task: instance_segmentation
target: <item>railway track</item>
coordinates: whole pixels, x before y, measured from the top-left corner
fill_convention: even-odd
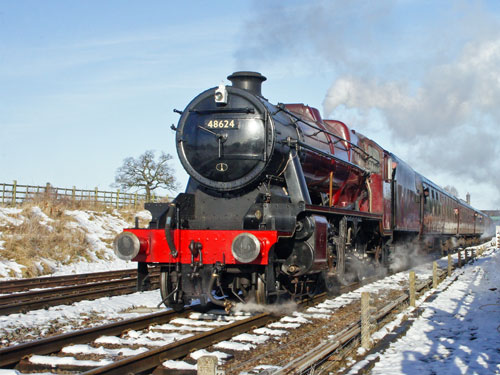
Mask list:
[[[43,277],[0,281],[0,294],[28,291],[28,290],[38,288],[50,288],[62,286],[83,284],[114,279],[135,277],[137,273],[136,269],[125,269],[123,270],[89,273],[72,275],[54,276]]]
[[[275,319],[268,314],[260,314],[252,316],[242,316],[228,317],[223,310],[215,314],[200,314],[200,321],[193,320],[191,325],[186,325],[186,318],[192,314],[198,314],[189,308],[181,313],[176,313],[172,310],[146,315],[136,318],[35,341],[28,343],[0,349],[0,367],[14,367],[18,370],[24,372],[49,370],[55,368],[45,362],[56,363],[59,370],[79,372],[86,371],[90,374],[113,374],[135,373],[152,369],[160,365],[161,361],[172,358],[178,358],[187,355],[196,348],[206,347],[218,341],[229,338],[236,334],[245,332],[256,326],[262,326]],[[194,332],[201,331],[197,334],[188,333],[179,336],[180,340],[170,340],[171,344],[166,344],[166,339],[159,342],[161,346],[144,352],[131,349],[122,349],[124,353],[128,353],[129,357],[120,356],[120,349],[108,349],[108,353],[116,353],[111,359],[89,360],[81,360],[73,359],[64,364],[64,358],[68,358],[65,353],[75,353],[74,348],[78,348],[78,344],[89,344],[103,348],[103,341],[126,340],[130,333],[139,330],[145,335],[156,332],[157,337],[161,331],[165,333],[166,338],[169,332],[177,329]],[[181,325],[175,325],[177,319]],[[51,356],[45,356],[51,353],[57,353]],[[150,342],[154,347],[159,345]],[[110,345],[116,347],[116,343]]]
[[[136,292],[137,283],[137,270],[122,270],[106,272],[52,277],[6,281],[0,283],[0,291],[7,294],[0,295],[0,315],[5,315],[65,304],[69,304],[86,299],[95,299],[107,296],[123,295]],[[151,270],[151,286],[156,289],[159,284],[159,271]]]
[[[335,353],[337,354],[332,361],[339,361],[339,359],[346,357],[346,353],[352,351],[352,345],[357,346],[356,340],[359,342],[361,331],[361,319],[356,319],[339,332],[330,337],[328,341],[324,341],[310,349],[305,353],[291,360],[286,364],[272,373],[274,375],[299,374],[304,374],[313,372],[322,367],[326,363],[326,367],[331,356]],[[379,322],[385,319],[390,315],[399,312],[402,306],[407,304],[409,297],[407,294],[403,294],[395,300],[388,303],[379,308],[374,315],[375,321]],[[419,284],[416,289],[420,296],[424,290],[428,290],[432,285],[432,280],[427,281]],[[446,273],[442,272],[439,277],[443,279]],[[326,371],[323,367],[322,371]]]
[[[219,342],[279,320],[280,316],[269,313],[252,314],[229,316],[222,309],[211,314],[199,314],[189,308],[181,313],[176,313],[171,310],[147,315],[137,318],[34,341],[28,343],[0,349],[0,367],[14,367],[20,371],[44,371],[52,369],[50,363],[58,363],[57,368],[64,371],[85,372],[89,374],[117,374],[142,372],[160,368],[158,374],[169,370],[161,369],[161,362],[186,357],[196,349],[209,347]],[[109,359],[102,358],[91,360],[69,360],[74,363],[62,364],[66,360],[56,359],[66,357],[65,351],[72,352],[76,344],[91,344],[86,348],[106,346],[106,343],[92,341],[104,336],[111,342],[110,336],[126,338],[129,332],[143,331],[139,336],[146,336],[151,332],[163,332],[167,335],[173,331],[191,330],[195,332],[201,329],[201,333],[184,337],[169,344],[143,352],[127,356],[116,355]],[[321,302],[327,298],[326,294],[321,294],[300,303],[300,308],[306,308]],[[342,288],[343,293],[356,289],[361,284],[353,284]],[[121,351],[108,342],[108,346],[112,346],[115,354]],[[193,315],[190,323],[186,323],[186,319],[189,315]],[[123,352],[134,353],[123,348]],[[84,353],[76,353],[81,358]],[[60,352],[51,356],[45,355]]]
[[[124,331],[132,329],[142,329],[151,324],[160,324],[164,323],[177,315],[171,310],[153,314],[149,314],[136,318],[85,329],[60,335],[50,337],[4,348],[0,348],[0,367],[12,366],[20,362],[26,355],[40,355],[52,353],[57,351],[68,345],[91,342],[94,339],[104,335],[116,335],[120,334]]]
[[[208,353],[202,349],[210,347],[212,351],[225,340],[235,340],[246,335],[252,336],[261,335],[264,329],[269,333],[282,317],[268,313],[237,315],[227,315],[223,310],[208,314],[195,312],[190,309],[180,314],[169,311],[146,315],[138,318],[66,334],[6,348],[0,350],[0,367],[14,367],[21,372],[60,370],[89,374],[113,374],[136,373],[173,374],[180,370],[162,364],[187,357],[193,363],[198,356]],[[349,344],[358,337],[359,323],[355,320],[338,328],[335,338],[336,347],[318,347],[319,335],[312,334],[317,345],[310,350],[306,344],[299,344],[298,352],[305,353],[301,358],[291,361],[288,353],[289,364],[284,373],[296,373],[295,370],[305,368],[320,361]],[[254,366],[230,350],[225,359],[232,359],[227,361],[226,374],[238,373]],[[324,293],[302,303],[301,309],[316,308],[329,299]],[[405,292],[389,304],[393,307],[384,306],[379,313],[381,319],[406,300]],[[345,294],[358,288],[362,285],[358,283],[344,287],[341,292]],[[247,352],[253,360],[259,357],[258,352]],[[364,279],[362,284],[373,282],[375,278]],[[263,350],[272,356],[280,357],[268,349]],[[274,341],[271,347],[282,346]],[[418,289],[425,288],[423,283]]]
[[[344,373],[346,368],[350,367],[347,357],[357,357],[356,352],[359,345],[361,332],[360,308],[358,302],[356,308],[349,310],[348,305],[343,313],[342,308],[335,312],[336,319],[344,320],[341,325],[336,325],[329,320],[324,326],[319,325],[305,333],[294,335],[294,339],[269,348],[265,347],[249,356],[250,358],[241,358],[233,363],[226,363],[224,369],[227,374],[237,373],[255,368],[262,363],[268,363],[266,374],[280,375],[291,374],[314,374]],[[408,306],[409,294],[404,289],[401,293],[388,301],[383,299],[377,301],[376,310],[373,314],[374,322],[382,327]],[[430,278],[419,282],[416,287],[418,295],[426,295],[426,301],[436,297],[436,291],[431,289],[434,281]],[[409,320],[396,329],[398,335],[403,334],[411,323],[413,314],[420,314],[421,310],[417,308],[409,314]],[[446,278],[447,272],[441,269],[438,276],[441,282]],[[457,275],[447,281],[449,285],[457,279]],[[453,264],[453,269],[459,268],[458,261]],[[388,339],[384,339],[378,345],[382,345]],[[392,339],[397,334],[390,334]],[[293,353],[293,358],[289,353]]]

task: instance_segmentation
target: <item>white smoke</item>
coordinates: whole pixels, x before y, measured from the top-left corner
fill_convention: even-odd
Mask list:
[[[466,45],[459,59],[451,63],[435,66],[429,71],[416,89],[411,87],[411,82],[407,80],[385,81],[352,76],[347,76],[337,79],[330,88],[324,101],[324,112],[329,115],[337,107],[342,105],[348,108],[356,108],[364,111],[377,107],[384,114],[395,138],[406,141],[431,135],[442,135],[451,136],[458,131],[470,132],[473,125],[481,125],[476,131],[488,132],[492,129],[488,120],[500,120],[500,108],[498,104],[500,97],[500,38],[478,44],[474,43]]]
[[[469,184],[479,181],[490,184],[500,193],[500,165],[494,156],[500,154],[500,134],[499,129],[500,113],[500,38],[480,43],[471,43],[466,45],[460,57],[454,62],[433,67],[415,89],[411,87],[411,82],[403,80],[393,81],[384,81],[351,76],[337,79],[331,87],[324,101],[324,113],[335,115],[335,109],[339,107],[357,110],[360,115],[359,126],[363,127],[362,122],[369,122],[373,108],[380,111],[386,122],[386,129],[395,142],[412,151],[403,156],[411,164],[420,166],[420,169],[447,172],[466,178]],[[500,199],[496,200],[493,204],[500,205]],[[480,192],[476,191],[476,197]]]
[[[500,207],[500,164],[495,161],[500,149],[498,125],[500,121],[500,35],[498,9],[487,1],[460,1],[447,4],[384,0],[370,1],[311,0],[305,3],[269,1],[265,5],[256,2],[241,34],[241,46],[234,55],[239,68],[264,70],[268,77],[285,75],[292,81],[298,76],[325,72],[334,78],[323,103],[323,116],[342,120],[404,159],[418,171],[442,185],[455,184],[462,197],[470,190],[473,205],[486,209]],[[296,101],[301,101],[301,91],[298,87]]]
[[[350,256],[346,264],[346,272],[343,279],[341,281],[343,285],[348,285],[357,280],[361,280],[365,278],[377,276],[378,277],[383,277],[387,275],[387,269],[382,266],[366,260],[362,260],[354,256]]]
[[[270,305],[265,305],[259,304],[254,301],[249,301],[246,303],[239,303],[235,304],[231,310],[236,313],[242,312],[255,314],[256,313],[269,313],[273,315],[289,315],[298,310],[298,305],[293,301],[290,300]]]
[[[423,253],[418,246],[409,243],[403,244],[397,244],[392,251],[389,256],[389,261],[390,265],[389,267],[392,272],[397,272],[409,269],[421,264],[428,262],[432,259],[431,255]]]

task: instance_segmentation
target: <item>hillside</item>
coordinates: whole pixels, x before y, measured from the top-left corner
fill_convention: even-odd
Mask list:
[[[122,261],[113,254],[112,245],[114,238],[122,229],[133,225],[135,216],[139,217],[141,226],[146,226],[150,218],[149,212],[141,209],[128,208],[116,209],[97,204],[64,200],[38,200],[14,207],[0,207],[0,279],[19,277],[34,277],[42,275],[93,272],[102,270],[119,269],[135,267],[135,263]]]

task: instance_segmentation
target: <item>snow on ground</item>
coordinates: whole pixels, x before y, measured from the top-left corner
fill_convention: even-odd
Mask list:
[[[8,224],[15,225],[19,225],[23,223],[24,219],[25,218],[19,215],[22,211],[21,209],[16,208],[0,207],[0,224],[3,225]]]
[[[129,226],[129,224],[119,217],[117,212],[115,210],[114,215],[106,213],[89,211],[73,210],[65,210],[65,215],[73,218],[75,221],[68,223],[68,228],[73,228],[84,229],[86,233],[86,237],[90,245],[93,250],[110,250],[109,246],[102,240],[111,240],[124,228]]]
[[[101,259],[97,259],[92,262],[90,262],[83,260],[79,262],[67,265],[58,265],[56,270],[52,274],[46,276],[56,276],[72,274],[78,274],[98,272],[117,270],[127,269],[132,268],[137,268],[137,263],[129,261],[124,261],[115,257],[109,260]]]
[[[24,266],[19,264],[19,263],[9,260],[0,258],[0,277],[6,277],[2,279],[4,280],[13,279],[8,277],[11,271],[18,275],[22,275],[22,270]],[[2,245],[3,241],[0,241],[0,250],[2,249]]]
[[[50,276],[86,273],[131,268],[135,268],[137,263],[118,259],[114,254],[112,247],[112,241],[117,234],[131,225],[121,218],[119,211],[115,210],[111,214],[89,210],[67,210],[63,213],[72,220],[68,224],[68,229],[75,228],[84,232],[90,248],[89,254],[92,259],[89,263],[86,259],[67,265],[63,265],[50,259],[43,259],[44,263],[50,266],[54,272]],[[5,239],[2,239],[2,226],[12,225],[17,227],[28,219],[22,215],[23,210],[18,208],[12,208],[0,207],[0,280],[12,279],[11,273],[21,277],[24,266],[8,259],[8,254],[3,253]],[[39,207],[35,206],[31,208],[32,215],[39,220],[40,224],[50,229],[54,219],[49,218]],[[143,210],[135,214],[142,220],[146,221],[152,217],[148,211]],[[94,254],[99,251],[100,258]]]
[[[489,248],[482,257],[460,269],[455,270],[453,277],[445,280],[439,287],[440,292],[434,300],[424,302],[430,291],[416,303],[424,310],[404,337],[390,346],[384,353],[372,355],[352,368],[350,373],[354,374],[369,360],[381,357],[372,370],[373,374],[487,374],[500,374],[500,258],[500,251]],[[69,326],[91,314],[99,314],[103,319],[126,318],[140,315],[134,312],[122,313],[124,309],[140,306],[154,308],[161,300],[158,291],[151,291],[122,296],[104,298],[94,301],[82,301],[69,306],[61,306],[30,312],[26,314],[12,314],[0,318],[0,335],[20,327],[48,329],[56,321]],[[383,288],[399,288],[399,283],[408,276],[406,271],[365,286],[361,289],[327,301],[302,313],[296,312],[269,326],[218,344],[216,348],[234,350],[250,350],[261,342],[269,339],[269,335],[287,334],[283,329],[297,328],[315,314],[324,314],[358,298],[362,291],[376,292]],[[189,337],[193,321],[185,318],[177,318],[174,323],[186,328],[178,330],[180,337]],[[417,275],[422,279],[429,276],[433,270],[429,264],[416,267]],[[222,315],[219,321],[196,322],[197,328],[228,324]],[[169,361],[163,365],[172,368],[196,368],[191,364]],[[71,349],[77,353],[104,349],[90,349],[83,346],[78,346]],[[388,331],[387,326],[374,334],[374,338],[382,338]],[[412,309],[407,309],[397,318],[400,323],[404,315],[411,315]],[[103,342],[129,339],[102,337]],[[446,259],[440,259],[440,267],[445,269]],[[148,342],[155,339],[153,332],[151,337],[143,337]],[[129,337],[134,338],[135,332],[131,331]],[[203,314],[198,314],[195,318],[203,318]],[[456,277],[457,281],[451,282]]]
[[[439,286],[441,292],[434,300],[422,303],[421,308],[426,309],[416,320],[405,336],[394,343],[383,353],[370,356],[351,370],[354,374],[366,361],[381,357],[372,370],[372,374],[500,374],[500,259],[500,252],[490,248],[481,259],[454,272],[459,279],[452,284],[449,278]],[[122,311],[140,306],[154,309],[161,299],[158,290],[122,296],[108,297],[93,301],[81,301],[69,306],[52,307],[46,310],[37,310],[26,313],[0,316],[0,337],[20,328],[37,329],[42,333],[50,331],[53,325],[67,326],[67,330],[73,330],[90,316],[99,317],[103,320],[132,318],[144,313]],[[113,256],[110,240],[125,227],[130,226],[115,212],[111,214],[96,213],[92,211],[68,211],[64,213],[74,219],[71,226],[84,231],[94,251],[103,251],[108,259],[95,258],[92,262],[84,261],[67,266],[54,265],[54,275],[91,272],[135,267],[135,263],[122,261]],[[251,334],[242,335],[239,340],[221,342],[217,348],[235,350],[250,350],[261,341],[269,340],[269,335],[286,335],[285,329],[292,329],[308,323],[309,319],[324,317],[330,312],[359,298],[361,291],[376,293],[382,289],[400,289],[400,284],[408,278],[406,271],[325,302],[302,313],[294,313]],[[13,208],[0,208],[0,231],[2,225],[20,225],[27,219],[21,215],[22,210]],[[180,334],[187,337],[194,332],[223,322],[197,323],[195,328],[187,319],[176,322],[183,325],[184,329],[179,329]],[[22,265],[0,258],[0,277],[8,275],[10,269],[19,274]],[[37,207],[32,207],[32,214],[37,217],[43,225],[49,227],[53,221]],[[428,278],[432,273],[432,266],[428,264],[414,268],[419,279]],[[440,268],[446,269],[446,257],[437,261]],[[409,308],[398,317],[399,321],[412,312]],[[384,328],[373,336],[382,337],[388,330]],[[81,346],[72,349],[83,352],[90,350]],[[0,252],[4,242],[0,238]],[[171,366],[179,366],[178,361]],[[101,323],[98,318],[95,324]]]
[[[154,312],[161,299],[159,291],[155,291],[139,292],[122,296],[106,297],[91,301],[82,301],[67,305],[56,306],[45,309],[35,310],[22,314],[20,313],[0,316],[0,338],[7,337],[9,332],[14,332],[17,330],[25,328],[31,331],[50,332],[53,326],[58,325],[67,331],[78,329],[81,322],[86,321],[91,317],[94,317],[95,325],[101,324],[105,321],[113,319],[126,319],[144,315],[144,312],[122,312],[125,310],[133,309],[137,307],[145,307],[150,309]]]
[[[384,352],[371,355],[351,369],[350,374],[357,374],[360,368],[370,361],[377,360],[370,374],[377,375],[406,374],[410,375],[431,374],[449,375],[464,374],[500,374],[500,251],[490,247],[481,258],[463,268],[453,271],[458,280],[452,283],[450,279],[445,280],[439,287],[439,294],[427,302],[423,301],[431,292],[421,298],[417,306],[424,310],[404,336],[392,344]],[[414,308],[410,308],[400,314],[399,319],[412,312]],[[373,336],[380,337],[388,331],[384,328]]]
[[[53,231],[53,227],[49,224],[55,221],[54,220],[48,217],[38,206],[34,206],[31,210],[32,214],[39,219],[39,223],[44,226],[50,231]]]

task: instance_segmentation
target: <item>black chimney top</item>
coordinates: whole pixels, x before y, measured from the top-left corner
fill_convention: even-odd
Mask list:
[[[245,71],[238,71],[240,72],[235,72],[231,75],[227,77],[232,83],[232,86],[238,88],[246,90],[254,94],[255,95],[262,96],[261,90],[262,82],[268,79],[257,72]]]

